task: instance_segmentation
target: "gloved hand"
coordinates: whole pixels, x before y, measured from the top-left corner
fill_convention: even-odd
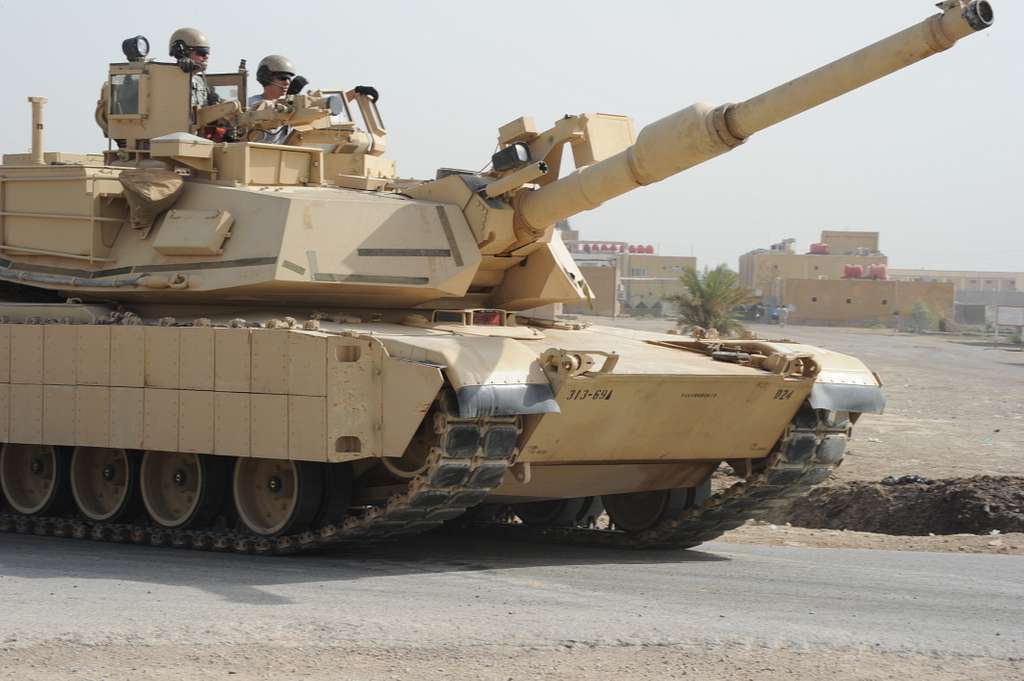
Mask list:
[[[354,91],[358,94],[368,96],[375,104],[379,99],[379,94],[376,88],[372,86],[359,85],[354,88]]]
[[[308,79],[301,75],[297,75],[292,79],[286,94],[288,95],[292,95],[300,93],[302,89],[308,85]]]

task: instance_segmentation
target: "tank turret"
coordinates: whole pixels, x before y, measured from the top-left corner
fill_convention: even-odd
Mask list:
[[[13,262],[0,278],[79,297],[142,303],[236,303],[257,300],[343,306],[528,309],[552,303],[588,300],[593,294],[553,228],[560,221],[618,195],[664,179],[737,147],[758,131],[954,45],[958,39],[992,24],[993,10],[985,0],[948,0],[939,14],[850,55],[743,102],[714,107],[700,102],[648,125],[637,136],[629,117],[604,114],[569,115],[544,132],[526,116],[501,127],[491,169],[483,174],[443,169],[437,179],[423,182],[396,180],[394,163],[383,156],[387,139],[374,88],[321,89],[247,107],[245,70],[204,76],[222,100],[210,106],[189,107],[189,74],[174,63],[157,63],[140,54],[141,37],[129,40],[128,62],[111,64],[96,118],[112,143],[101,163],[91,158],[60,171],[68,195],[43,191],[55,169],[38,165],[42,142],[34,139],[37,155],[24,161],[11,156],[2,173],[11,176],[0,246]],[[252,132],[289,129],[282,145],[246,141]],[[558,178],[564,146],[569,145],[577,170]],[[360,129],[349,110],[349,101],[357,104],[364,123]]]

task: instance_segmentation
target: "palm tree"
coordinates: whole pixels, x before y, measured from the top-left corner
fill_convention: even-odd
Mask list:
[[[754,297],[751,291],[739,285],[737,273],[728,268],[725,264],[721,264],[710,271],[706,266],[701,274],[692,268],[684,270],[681,280],[685,288],[684,292],[668,299],[679,309],[679,326],[684,327],[698,326],[706,329],[715,329],[724,337],[741,331],[745,328],[737,319],[737,307],[753,302]]]

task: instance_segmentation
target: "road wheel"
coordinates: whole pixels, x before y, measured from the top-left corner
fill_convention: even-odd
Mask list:
[[[138,509],[139,493],[139,457],[136,453],[116,448],[76,447],[71,458],[70,477],[72,493],[79,511],[89,520],[114,522],[132,518]]]
[[[236,463],[233,478],[233,490],[236,510],[242,523],[255,534],[269,536],[299,532],[308,529],[323,501],[323,472],[319,465],[312,462],[251,458],[239,458]]]
[[[0,483],[7,502],[17,512],[29,515],[50,515],[64,511],[68,502],[68,459],[66,451],[50,445],[37,445],[6,443],[0,452]]]
[[[156,524],[169,529],[181,529],[209,524],[220,509],[227,480],[226,469],[228,458],[188,453],[172,453],[147,451],[143,457],[140,474],[142,500],[148,514]]]
[[[702,486],[653,491],[636,492],[601,496],[603,504],[615,528],[629,532],[638,532],[651,528],[664,519],[702,502],[710,494],[710,477]]]
[[[524,524],[535,527],[571,527],[576,525],[579,515],[585,510],[592,498],[588,497],[562,499],[516,504],[512,505],[512,510]]]

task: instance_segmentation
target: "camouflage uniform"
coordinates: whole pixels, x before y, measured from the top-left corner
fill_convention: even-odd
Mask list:
[[[199,71],[193,73],[191,77],[191,97],[190,101],[192,107],[203,107],[218,103],[220,98],[209,84],[204,73]]]

